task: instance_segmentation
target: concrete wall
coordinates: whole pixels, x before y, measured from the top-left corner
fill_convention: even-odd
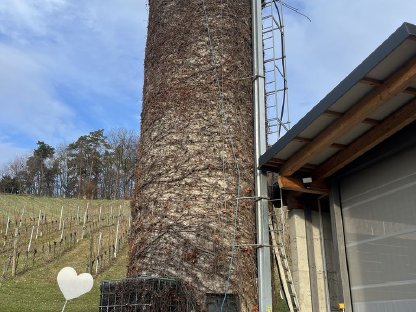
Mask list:
[[[290,241],[292,272],[293,280],[298,297],[299,304],[302,312],[307,312],[312,311],[312,306],[310,282],[307,242],[304,210],[298,209],[289,210],[289,229]]]
[[[327,275],[332,282],[337,279],[334,271],[332,257],[332,250],[326,249],[329,256],[323,257],[322,242],[326,248],[331,248],[332,239],[329,214],[324,214],[322,222],[322,229],[326,228],[328,231],[321,233],[321,221],[318,211],[299,209],[289,210],[288,216],[290,243],[291,266],[293,279],[300,306],[302,312],[323,312],[328,311],[328,304],[327,291],[328,293]],[[330,267],[332,271],[329,275],[325,270],[326,265]]]

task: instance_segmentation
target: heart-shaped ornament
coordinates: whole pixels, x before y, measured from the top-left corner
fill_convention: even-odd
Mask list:
[[[64,296],[66,300],[70,300],[78,297],[88,292],[92,289],[93,285],[93,278],[90,273],[85,273],[78,275],[76,271],[71,267],[66,267],[61,269],[57,276],[57,281],[60,289]]]

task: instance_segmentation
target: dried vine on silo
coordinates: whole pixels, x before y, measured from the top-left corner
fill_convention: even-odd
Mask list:
[[[251,80],[246,78],[251,76],[251,53],[250,6],[248,2],[227,1],[221,4],[213,0],[205,0],[207,17],[211,32],[212,46],[216,56],[216,65],[211,62],[210,53],[203,8],[198,1],[174,1],[152,0],[150,4],[148,39],[146,52],[142,118],[141,140],[138,153],[137,190],[132,206],[134,220],[130,248],[129,276],[148,274],[160,276],[173,276],[179,278],[193,289],[199,310],[204,311],[204,297],[206,293],[221,293],[228,278],[231,253],[231,237],[234,227],[236,188],[240,187],[243,196],[252,196],[253,178]],[[239,295],[242,310],[247,311],[254,306],[256,297],[255,278],[255,249],[250,247],[255,241],[253,201],[245,201],[240,203],[236,236],[237,252],[232,271],[230,291]],[[221,91],[224,101],[218,101],[217,75],[221,75]],[[240,184],[236,172],[236,160],[241,173]],[[230,145],[230,138],[235,146],[233,151]]]

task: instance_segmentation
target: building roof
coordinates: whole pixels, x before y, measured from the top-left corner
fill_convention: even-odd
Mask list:
[[[277,172],[282,176],[290,177],[297,172],[306,172],[316,180],[322,181],[333,174],[358,157],[415,120],[416,114],[416,25],[405,23],[398,29],[292,128],[259,158],[260,169]]]

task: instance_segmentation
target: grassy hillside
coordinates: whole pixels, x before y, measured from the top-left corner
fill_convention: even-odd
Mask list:
[[[122,278],[126,275],[127,253],[126,239],[128,203],[124,201],[89,201],[83,200],[42,198],[4,195],[0,195],[0,215],[2,239],[0,243],[0,267],[4,275],[0,279],[0,311],[61,311],[65,300],[58,287],[56,277],[60,269],[66,266],[73,266],[79,274],[91,270],[94,276],[94,286],[91,292],[73,300],[68,303],[65,311],[98,311],[99,299],[99,287],[101,280]],[[10,258],[13,253],[13,234],[16,227],[19,232],[19,263],[17,267],[17,276],[11,277]],[[27,250],[32,230],[36,231],[38,224],[43,233],[36,239],[33,233],[29,254]],[[61,245],[54,254],[46,247],[51,241]],[[78,231],[77,239],[70,242],[69,233],[73,233],[74,229]],[[39,209],[47,215],[46,221],[41,217],[39,222]],[[115,237],[118,237],[116,259],[114,254]],[[83,222],[87,205],[88,221]],[[8,236],[5,235],[8,218],[9,222]],[[97,265],[97,258],[101,264],[96,275]],[[82,240],[80,234],[84,229],[85,234]],[[59,239],[66,236],[67,241]],[[61,209],[64,215],[60,218]],[[61,230],[57,229],[61,222]],[[101,241],[98,240],[101,232]],[[5,272],[7,265],[9,269]],[[117,223],[119,228],[117,232]]]
[[[61,311],[65,301],[56,281],[57,274],[64,267],[69,266],[74,267],[78,274],[91,270],[94,277],[94,287],[90,292],[69,302],[66,307],[65,312],[98,312],[101,280],[110,279],[119,279],[126,276],[127,256],[127,231],[129,223],[129,203],[125,201],[91,201],[75,199],[62,199],[26,196],[0,195],[0,279],[0,312],[42,311],[51,312]],[[10,261],[13,251],[14,232],[17,227],[19,233],[18,250],[20,254],[16,277],[11,276]],[[288,311],[286,303],[280,299],[279,292],[280,283],[276,282],[275,296],[279,299],[274,311]],[[115,237],[118,237],[117,257],[114,257],[114,249]],[[31,246],[27,254],[32,228],[33,232]],[[76,240],[70,238],[70,234],[77,232]],[[56,251],[49,250],[49,246],[53,246],[56,241]],[[100,262],[98,274],[95,274],[97,267],[97,258]],[[85,211],[87,211],[88,217],[84,224]],[[7,219],[9,223],[6,236]],[[119,224],[119,230],[117,236],[117,224]],[[84,229],[84,238],[80,238]],[[41,217],[39,222],[39,211],[41,211]],[[39,234],[36,240],[36,230]],[[61,230],[58,229],[61,222]]]

